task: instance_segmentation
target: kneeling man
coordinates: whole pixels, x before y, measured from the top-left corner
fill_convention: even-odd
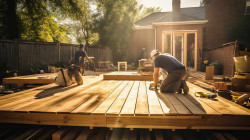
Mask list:
[[[160,91],[164,93],[174,93],[176,92],[181,93],[183,89],[184,94],[187,94],[189,91],[189,89],[186,83],[185,76],[187,75],[187,71],[184,65],[180,62],[174,57],[169,54],[160,54],[160,52],[156,50],[154,50],[151,52],[151,56],[154,61],[154,84],[156,91],[157,89],[158,80],[159,74],[159,68],[161,68],[167,72],[168,74],[166,78],[163,81],[160,87]]]

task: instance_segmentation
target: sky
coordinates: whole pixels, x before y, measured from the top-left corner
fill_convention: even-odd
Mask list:
[[[168,11],[172,11],[172,0],[138,0],[139,3],[144,5],[146,7],[160,7],[162,10],[162,12]],[[181,5],[182,9],[184,7],[199,7],[200,5],[200,1],[202,0],[181,0]]]

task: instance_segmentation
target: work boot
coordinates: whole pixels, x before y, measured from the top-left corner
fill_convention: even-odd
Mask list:
[[[189,92],[189,87],[187,85],[185,80],[182,81],[183,90],[184,94],[188,94]]]
[[[178,92],[180,95],[182,93],[182,89],[180,88]]]

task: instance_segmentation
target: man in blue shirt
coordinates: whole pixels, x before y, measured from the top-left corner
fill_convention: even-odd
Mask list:
[[[189,89],[187,85],[185,79],[186,74],[187,76],[187,71],[184,65],[180,62],[174,57],[169,54],[160,54],[160,52],[156,50],[154,50],[151,52],[151,56],[154,61],[154,85],[156,90],[157,88],[159,73],[159,68],[161,68],[167,72],[168,74],[166,78],[163,81],[160,88],[160,91],[166,93],[173,93],[177,92],[181,93],[182,91],[181,92],[182,88],[185,95],[186,94],[189,92]]]
[[[87,55],[86,51],[84,50],[85,48],[86,47],[82,44],[80,44],[79,51],[78,49],[75,53],[75,64],[83,68],[84,71],[84,58],[86,58],[90,63],[94,63],[92,61]]]

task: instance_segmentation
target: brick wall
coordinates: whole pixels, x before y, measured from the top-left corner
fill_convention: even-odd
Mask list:
[[[200,70],[201,66],[202,58],[203,39],[203,29],[204,25],[173,25],[169,26],[171,25],[167,25],[165,26],[157,26],[157,37],[156,35],[157,40],[156,45],[158,50],[162,51],[162,32],[165,31],[183,30],[197,30],[197,51],[198,49],[197,54],[197,70]]]
[[[204,48],[216,48],[227,42],[236,41],[234,40],[229,40],[229,34],[231,26],[232,23],[240,18],[244,15],[245,9],[246,0],[209,0],[209,1],[206,5],[205,3],[206,13],[206,18],[208,22],[205,27],[204,32]]]
[[[224,46],[223,47],[211,50],[208,50],[204,51],[204,57],[208,58],[210,62],[217,61],[219,61],[223,66],[223,74],[226,75],[232,75],[234,62],[233,60],[234,52],[235,43],[231,43],[231,44]]]
[[[142,48],[145,48],[146,52],[146,56],[150,58],[150,53],[151,51],[154,47],[154,29],[145,29],[141,30],[134,30],[131,37],[130,51],[136,61],[140,59],[141,59]]]

